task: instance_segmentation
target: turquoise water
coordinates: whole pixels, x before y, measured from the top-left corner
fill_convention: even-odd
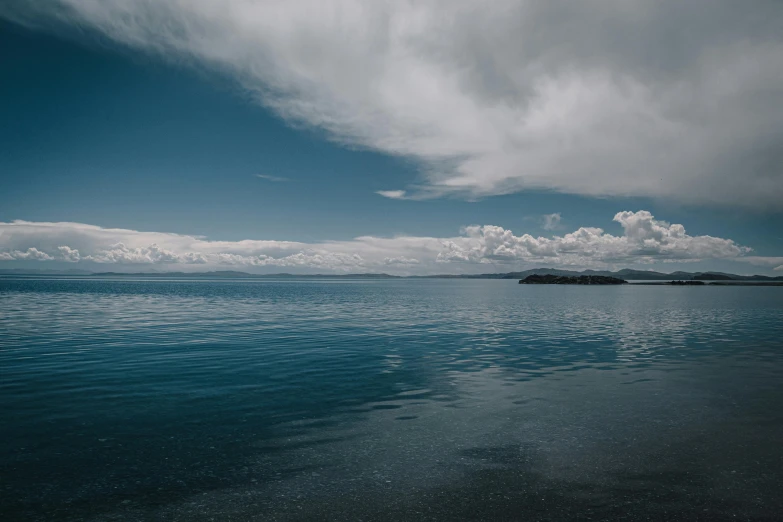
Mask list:
[[[3,520],[217,520],[776,520],[783,511],[783,288],[630,286],[614,287],[527,286],[501,280],[117,280],[0,278],[0,512]]]

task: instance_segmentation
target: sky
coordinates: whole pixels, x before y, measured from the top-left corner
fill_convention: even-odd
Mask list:
[[[5,1],[0,12],[0,267],[140,271],[240,270],[249,272],[434,274],[503,272],[537,267],[717,271],[783,275],[783,3],[774,0],[745,3],[728,0],[589,2],[498,0],[405,1],[77,0]]]

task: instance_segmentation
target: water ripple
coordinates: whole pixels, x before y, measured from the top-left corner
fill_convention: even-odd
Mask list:
[[[782,475],[767,468],[779,457],[783,366],[783,293],[778,288],[558,287],[519,286],[510,281],[369,280],[365,281],[172,281],[0,278],[0,408],[4,429],[0,436],[1,502],[8,512],[24,520],[73,519],[205,518],[230,512],[243,521],[255,512],[262,519],[286,518],[297,498],[309,502],[305,514],[333,513],[335,518],[374,518],[385,511],[407,516],[424,506],[442,519],[465,517],[460,499],[470,498],[484,515],[502,515],[484,495],[505,494],[511,508],[527,509],[517,490],[530,487],[560,506],[602,505],[604,515],[624,512],[622,481],[656,490],[668,500],[648,501],[645,512],[701,513],[702,504],[740,513],[750,517],[772,512],[781,502],[772,491]],[[732,484],[735,504],[718,506],[708,492]],[[654,473],[665,474],[680,493],[671,498]],[[375,499],[376,512],[346,500],[355,497]],[[720,450],[725,446],[755,448],[744,453]],[[739,480],[731,466],[756,477]]]

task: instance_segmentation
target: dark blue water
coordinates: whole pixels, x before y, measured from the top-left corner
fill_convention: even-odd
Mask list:
[[[0,519],[11,520],[781,520],[783,506],[783,288],[627,286],[619,287],[530,286],[493,280],[163,281],[5,278],[0,283]]]

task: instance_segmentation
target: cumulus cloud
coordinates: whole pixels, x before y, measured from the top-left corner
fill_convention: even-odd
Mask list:
[[[107,250],[99,250],[94,254],[83,257],[85,260],[92,261],[99,263],[142,264],[146,263],[161,264],[204,264],[208,262],[206,257],[201,254],[192,252],[178,253],[160,247],[154,243],[146,247],[129,248],[121,242],[109,246]]]
[[[398,257],[388,257],[384,259],[384,265],[398,265],[402,266],[413,265],[417,265],[421,262],[418,260],[413,258],[409,258],[402,256]]]
[[[49,261],[55,258],[46,253],[41,251],[34,247],[30,247],[23,251],[15,250],[4,252],[0,252],[0,260],[6,261],[17,260],[26,260]]]
[[[267,240],[213,241],[200,237],[167,233],[104,228],[76,223],[44,223],[20,221],[0,224],[0,261],[40,260],[123,265],[155,265],[165,267],[196,265],[213,269],[229,266],[272,270],[293,268],[298,271],[347,272],[387,272],[403,274],[488,271],[486,264],[498,270],[509,270],[532,265],[586,267],[600,268],[664,262],[689,262],[718,259],[744,261],[759,266],[773,268],[783,264],[783,259],[749,255],[752,249],[725,238],[689,235],[683,226],[656,219],[649,211],[620,211],[613,218],[623,229],[622,235],[615,235],[595,227],[582,227],[561,236],[537,237],[527,234],[517,235],[512,231],[496,225],[468,226],[458,236],[441,238],[405,236],[387,238],[364,236],[348,241],[329,241],[310,243]]]
[[[296,267],[310,269],[323,269],[329,271],[336,271],[349,272],[360,268],[364,265],[364,261],[360,255],[335,252],[322,251],[306,247],[303,251],[280,257],[273,257],[263,254],[253,255],[231,254],[220,253],[212,255],[212,259],[219,264],[230,265],[263,267],[267,266],[286,267]]]
[[[58,246],[57,251],[60,259],[67,262],[80,262],[81,258],[79,251],[71,248],[67,246]]]
[[[291,122],[323,129],[335,140],[419,161],[423,178],[407,195],[414,198],[453,194],[471,197],[537,189],[601,196],[626,195],[674,198],[685,201],[771,207],[783,200],[783,1],[740,2],[733,0],[641,0],[577,2],[569,0],[439,0],[405,1],[315,0],[290,1],[210,0],[8,0],[0,6],[0,15],[38,28],[63,23],[91,29],[123,45],[213,69],[235,78],[255,99]],[[402,197],[402,191],[381,191],[385,197]]]
[[[560,213],[553,213],[549,214],[543,216],[544,223],[542,227],[546,230],[553,230],[558,229],[562,218]]]
[[[606,233],[600,228],[583,227],[571,233],[552,238],[534,237],[528,234],[516,236],[509,230],[496,226],[474,226],[464,229],[469,241],[447,241],[445,250],[438,254],[437,260],[443,262],[454,261],[480,263],[499,261],[524,260],[530,262],[543,262],[549,265],[597,266],[608,264],[625,263],[684,262],[708,259],[726,259],[737,258],[749,252],[750,248],[739,246],[732,240],[706,236],[689,236],[682,225],[673,225],[657,220],[647,211],[633,212],[619,212],[613,219],[624,227],[625,235],[617,236]]]

